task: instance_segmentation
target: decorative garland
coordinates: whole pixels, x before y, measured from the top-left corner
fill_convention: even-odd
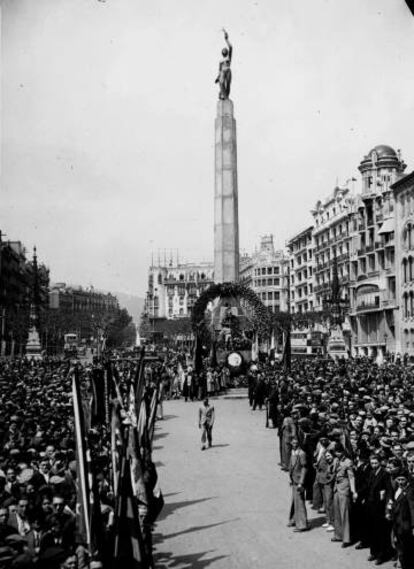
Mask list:
[[[254,330],[262,335],[268,335],[270,331],[272,323],[269,310],[267,308],[253,290],[243,284],[237,283],[222,283],[220,284],[213,284],[202,293],[194,305],[192,315],[192,326],[195,333],[199,338],[205,339],[209,338],[210,334],[205,321],[205,312],[209,303],[214,301],[217,298],[224,298],[233,297],[244,300],[250,305],[253,310],[253,317],[252,321]]]

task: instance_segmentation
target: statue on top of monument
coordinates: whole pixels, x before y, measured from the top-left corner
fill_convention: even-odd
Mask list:
[[[223,58],[219,64],[219,73],[214,83],[219,83],[220,90],[219,95],[219,99],[224,100],[229,98],[230,93],[231,81],[232,77],[231,70],[232,46],[228,39],[228,34],[223,27],[224,38],[228,47],[223,48],[222,51]]]

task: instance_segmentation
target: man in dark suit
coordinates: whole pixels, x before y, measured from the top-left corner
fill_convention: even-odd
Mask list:
[[[34,511],[29,515],[29,519],[32,529],[26,534],[25,538],[27,542],[27,547],[30,554],[33,560],[37,562],[40,550],[40,545],[43,538],[45,534],[44,525],[44,515],[42,511]]]
[[[307,469],[306,454],[299,446],[299,442],[297,438],[293,438],[291,442],[292,446],[292,450],[290,458],[289,469],[289,473],[292,490],[292,499],[290,513],[290,518],[288,526],[295,526],[294,531],[299,532],[309,530],[305,500],[305,494],[304,483]]]
[[[8,509],[5,507],[0,507],[0,542],[4,542],[5,538],[11,535],[16,533],[16,529],[12,527],[8,524],[9,514]]]
[[[58,547],[68,550],[73,545],[73,541],[69,535],[64,532],[61,521],[59,517],[54,515],[48,520],[51,529],[45,533],[42,537],[40,541],[40,555],[49,548]]]
[[[26,497],[22,497],[18,501],[15,512],[11,512],[9,516],[8,525],[12,527],[20,536],[24,537],[31,529],[30,524],[28,518],[28,513],[29,503]]]
[[[386,509],[386,498],[392,493],[390,476],[381,465],[378,456],[372,455],[370,459],[371,470],[368,477],[367,486],[366,500],[365,504],[368,523],[368,541],[370,549],[369,561],[375,560],[375,564],[378,565],[384,562],[390,557],[391,547],[391,529],[385,517]]]
[[[391,506],[391,517],[393,525],[393,531],[395,538],[397,552],[402,569],[413,569],[414,565],[414,488],[409,485],[409,474],[406,470],[401,470],[396,477],[397,488],[395,492]]]

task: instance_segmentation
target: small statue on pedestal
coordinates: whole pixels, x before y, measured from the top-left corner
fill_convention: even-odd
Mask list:
[[[223,29],[224,34],[224,38],[228,47],[227,48],[223,48],[222,52],[223,58],[220,62],[219,67],[219,73],[214,83],[218,83],[220,88],[219,97],[220,100],[224,100],[229,98],[230,93],[231,81],[232,77],[231,68],[232,50],[232,46],[228,39],[228,33]]]

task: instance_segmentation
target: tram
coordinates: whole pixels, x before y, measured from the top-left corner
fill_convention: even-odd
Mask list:
[[[324,341],[324,334],[320,331],[305,329],[303,330],[294,330],[291,334],[291,353],[292,357],[313,357],[324,356],[326,352]]]

